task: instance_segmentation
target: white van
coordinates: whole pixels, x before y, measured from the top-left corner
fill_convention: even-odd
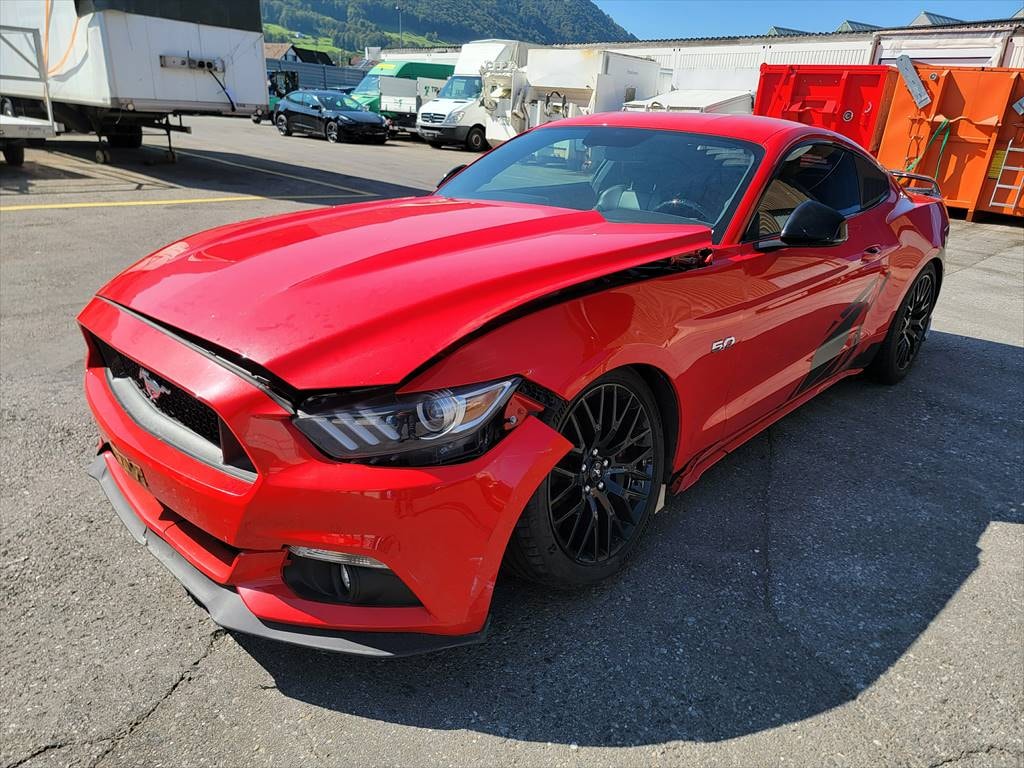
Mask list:
[[[511,62],[521,66],[525,63],[529,45],[520,41],[506,40],[479,40],[463,45],[452,76],[445,84],[436,97],[421,108],[417,117],[417,132],[430,145],[436,147],[457,144],[477,153],[488,148],[485,131],[488,113],[483,106],[481,68],[488,62]]]

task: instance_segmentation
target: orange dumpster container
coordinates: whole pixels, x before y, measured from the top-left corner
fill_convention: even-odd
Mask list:
[[[762,64],[753,114],[786,119],[828,129],[844,135],[872,153],[877,150],[898,76],[894,68],[883,65],[776,65]]]
[[[1024,217],[1024,116],[1013,107],[1024,109],[1024,69],[973,67],[940,67],[916,65],[916,70],[931,100],[925,107],[918,108],[906,87],[901,84],[894,92],[877,157],[883,166],[896,170],[907,170],[935,177],[948,207],[966,210],[968,221],[980,210]]]

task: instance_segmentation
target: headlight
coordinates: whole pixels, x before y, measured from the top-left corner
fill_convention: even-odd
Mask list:
[[[337,395],[315,396],[304,402],[294,420],[295,426],[326,454],[339,460],[372,460],[376,463],[402,463],[412,465],[444,464],[471,457],[485,451],[501,433],[501,410],[512,395],[520,379],[509,379],[496,382],[400,396],[392,395],[352,399]]]
[[[351,123],[353,122],[352,118],[348,117],[348,116],[343,114],[339,114],[337,119],[341,122],[346,123]]]
[[[462,121],[465,115],[465,111],[462,110],[451,113],[449,116],[449,121],[452,122],[458,123]]]

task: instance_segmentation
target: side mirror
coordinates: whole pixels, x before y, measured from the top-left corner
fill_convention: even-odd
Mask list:
[[[323,107],[321,104],[317,103],[312,106],[313,110],[318,112],[322,112],[323,111]]]
[[[834,209],[815,200],[806,200],[795,208],[781,231],[779,238],[786,246],[831,246],[844,242],[847,236],[844,216]]]
[[[461,164],[449,170],[440,180],[437,185],[438,189],[445,183],[460,172],[467,167],[467,164]]]

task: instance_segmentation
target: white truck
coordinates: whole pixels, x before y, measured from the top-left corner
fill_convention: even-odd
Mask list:
[[[97,134],[101,141],[96,157],[99,162],[110,161],[108,145],[123,147],[140,146],[143,126],[155,127],[167,132],[188,128],[170,123],[170,115],[217,114],[248,116],[267,108],[267,90],[259,0],[233,0],[224,3],[197,0],[0,0],[1,25],[38,31],[54,119],[67,130]],[[15,76],[33,52],[0,45],[0,100],[18,116],[45,117],[45,107],[36,85]]]
[[[526,69],[499,65],[486,68],[483,74],[484,105],[489,112],[485,135],[489,144],[499,144],[532,127],[566,117],[621,110],[624,103],[652,97],[657,94],[661,80],[661,67],[656,61],[601,49],[572,49],[538,48],[528,51]]]
[[[486,138],[486,125],[489,113],[484,104],[481,75],[482,70],[495,67],[522,67],[532,46],[521,41],[492,39],[475,41],[463,45],[451,77],[433,100],[423,105],[418,114],[417,133],[432,146],[439,147],[448,144],[459,144],[472,151],[478,152],[488,148]]]
[[[421,77],[415,79],[381,76],[378,81],[380,96],[380,113],[386,115],[392,122],[393,132],[404,131],[413,134],[418,133],[418,117],[421,107],[436,97],[446,82],[444,79]]]

